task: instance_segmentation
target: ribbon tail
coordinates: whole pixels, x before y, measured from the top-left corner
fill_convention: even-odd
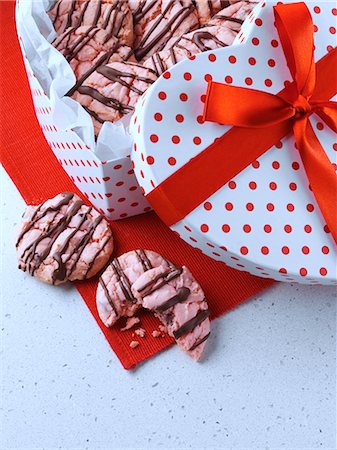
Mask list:
[[[293,128],[298,149],[302,159],[307,176],[318,205],[327,224],[336,243],[337,243],[337,216],[336,212],[337,198],[337,176],[331,162],[326,154],[317,137],[307,117],[294,122]]]
[[[318,114],[323,121],[335,132],[337,133],[337,102],[324,102],[317,104],[317,105],[314,111]]]

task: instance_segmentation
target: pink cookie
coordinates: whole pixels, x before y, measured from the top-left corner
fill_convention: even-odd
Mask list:
[[[27,206],[16,245],[19,264],[20,269],[29,273],[44,282],[57,285],[67,281],[80,280],[90,278],[103,268],[108,261],[113,251],[113,240],[111,231],[107,221],[93,208],[85,205],[81,199],[72,193],[63,193],[37,206]]]
[[[133,11],[135,25],[134,30],[135,35],[134,48],[135,55],[138,61],[142,60],[146,56],[152,55],[155,51],[159,51],[170,48],[181,35],[199,27],[199,22],[195,8],[192,3],[184,5],[182,0],[129,0],[130,7]]]
[[[210,19],[207,25],[214,25],[225,26],[236,32],[239,31],[244,21],[256,5],[258,3],[253,1],[248,2],[244,1],[236,2],[220,11]]]
[[[195,5],[198,15],[200,25],[210,25],[209,20],[216,14],[220,11],[226,11],[227,16],[230,18],[232,14],[231,5],[235,6],[236,4],[241,3],[241,7],[244,2],[246,4],[251,3],[256,4],[260,0],[245,2],[238,0],[233,0],[229,1],[221,0],[184,0],[184,4],[188,4],[192,1]]]
[[[133,20],[131,11],[126,0],[62,0],[57,0],[53,7],[48,13],[58,34],[62,34],[67,28],[71,27],[76,28],[82,26],[93,26],[105,29],[111,36],[115,36],[118,40],[120,44],[131,45],[133,41]]]
[[[162,271],[166,271],[171,265],[168,261],[158,254],[154,252],[146,250],[135,250],[124,254],[119,257],[114,259],[101,276],[99,280],[96,297],[96,302],[99,315],[105,326],[109,327],[113,326],[118,319],[123,316],[130,317],[141,307],[141,303],[134,295],[131,288],[133,284],[144,272],[152,270],[153,268],[160,267]]]
[[[210,19],[212,17],[218,12],[225,7],[229,6],[230,2],[223,0],[183,0],[183,4],[187,6],[193,2],[197,12],[200,25],[206,24]]]
[[[157,78],[156,74],[150,69],[145,68],[138,63],[120,61],[98,67],[77,89],[72,96],[76,100],[81,104],[92,117],[94,125],[95,134],[97,135],[102,125],[106,121],[115,122],[124,115],[133,111],[138,99]]]
[[[210,334],[210,324],[208,306],[203,292],[200,286],[193,277],[189,270],[185,267],[178,269],[172,266],[167,268],[161,266],[147,271],[137,278],[132,287],[132,291],[136,299],[141,302],[144,308],[154,311],[155,315],[160,319],[167,329],[169,335],[174,337],[179,347],[190,355],[194,360],[199,360],[203,352],[206,341]]]
[[[107,31],[96,27],[82,26],[78,28],[69,28],[53,42],[53,46],[61,52],[69,63],[73,70],[77,80],[86,75],[103,58],[108,59],[119,48],[118,40],[110,35]]]

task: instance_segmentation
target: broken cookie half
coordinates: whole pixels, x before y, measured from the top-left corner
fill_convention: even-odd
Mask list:
[[[131,317],[142,307],[153,312],[165,326],[167,333],[175,339],[179,347],[190,355],[193,359],[200,360],[207,340],[210,334],[210,323],[208,306],[202,289],[191,273],[186,267],[178,268],[156,253],[145,250],[137,250],[125,254],[115,259],[101,276],[96,297],[99,315],[106,326],[111,327],[116,323],[119,318],[124,316]]]

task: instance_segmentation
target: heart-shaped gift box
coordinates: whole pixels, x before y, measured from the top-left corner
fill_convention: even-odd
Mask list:
[[[336,245],[309,185],[293,134],[289,134],[208,198],[204,199],[196,208],[170,226],[187,242],[210,256],[235,268],[261,276],[289,282],[336,284]],[[137,178],[149,199],[160,186],[232,127],[203,121],[205,96],[209,80],[237,86],[248,87],[276,94],[292,81],[275,23],[273,7],[277,2],[261,3],[253,12],[242,28],[234,46],[200,54],[173,67],[158,80],[138,103],[132,123],[132,130],[135,142],[132,157]],[[315,33],[315,61],[319,60],[336,46],[336,9],[332,2],[308,2],[307,6],[313,19]],[[309,119],[316,135],[332,164],[336,162],[336,134],[315,114],[311,114]],[[176,195],[182,205],[185,197],[194,197],[193,189],[186,185]],[[237,152],[239,148],[225,148],[227,158],[231,159],[231,152]],[[154,207],[164,217],[159,198]],[[175,199],[170,198],[168,203],[175,214]]]

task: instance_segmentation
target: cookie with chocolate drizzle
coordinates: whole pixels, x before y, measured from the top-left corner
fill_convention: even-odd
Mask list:
[[[69,28],[53,41],[53,46],[63,54],[73,70],[78,81],[86,79],[96,66],[100,65],[107,61],[113,56],[115,60],[117,55],[121,57],[119,59],[125,59],[130,53],[129,47],[121,46],[116,38],[112,36],[105,30],[98,27],[88,26],[83,26],[76,28]]]
[[[96,302],[99,315],[103,323],[108,327],[113,326],[120,317],[132,317],[141,306],[140,297],[136,297],[132,290],[133,283],[144,273],[160,266],[164,272],[169,269],[173,265],[160,255],[154,252],[147,250],[140,249],[128,252],[113,260],[101,276],[99,280],[96,296]]]
[[[108,223],[101,214],[91,207],[85,205],[79,197],[72,193],[62,193],[53,198],[46,201],[37,206],[28,206],[24,214],[16,245],[17,255],[20,269],[47,283],[57,285],[69,281],[86,279],[93,276],[105,266],[113,252],[113,237]]]
[[[136,104],[139,98],[157,78],[155,72],[131,61],[118,61],[100,66],[74,91],[72,98],[79,102],[91,116],[94,124],[94,130],[96,135],[98,134],[102,125],[106,121],[115,122],[126,114],[133,111]]]
[[[133,11],[135,40],[134,41],[134,51],[136,59],[140,62],[144,57],[152,55],[154,52],[169,49],[181,35],[199,27],[199,23],[195,7],[192,2],[185,4],[183,0],[130,0],[129,4]]]
[[[57,0],[53,6],[49,11],[48,14],[53,23],[56,33],[61,34],[70,27],[77,28],[81,26],[98,27],[108,31],[108,36],[117,38],[120,44],[131,46],[133,41],[133,20],[132,13],[126,0]]]
[[[152,310],[165,326],[169,335],[174,337],[179,347],[190,355],[193,359],[198,360],[200,359],[204,349],[206,341],[210,334],[210,325],[208,305],[201,287],[186,267],[178,268],[172,266],[168,268],[158,267],[147,271],[136,280],[132,286],[132,292],[137,299],[141,299],[142,306],[147,309]]]

